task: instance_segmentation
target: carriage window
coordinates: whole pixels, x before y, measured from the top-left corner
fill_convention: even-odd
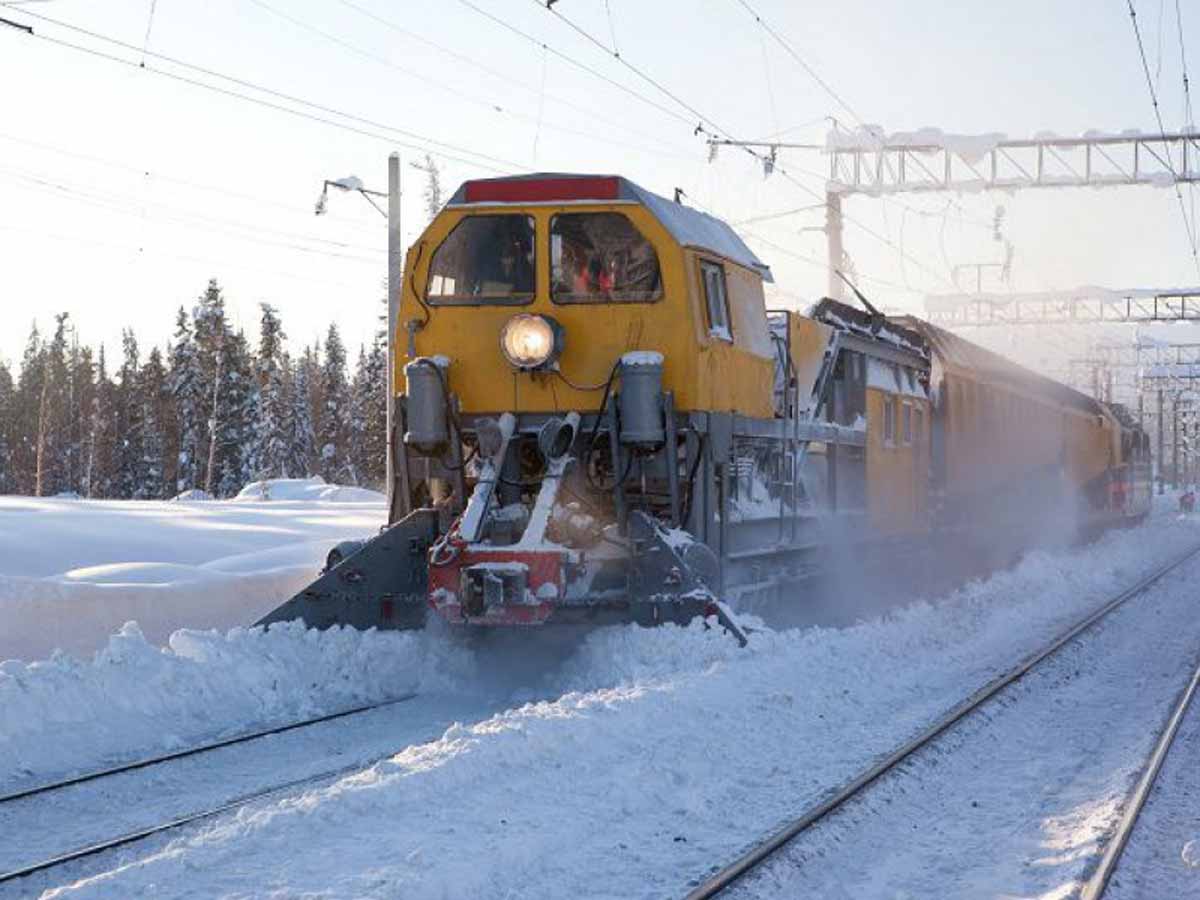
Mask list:
[[[437,249],[430,264],[427,298],[433,304],[525,303],[532,298],[534,291],[534,219],[526,214],[471,215],[460,221]]]
[[[733,341],[730,327],[725,275],[723,265],[702,260],[700,265],[705,294],[710,335],[726,341]]]
[[[662,296],[661,277],[657,256],[653,246],[624,215],[617,213],[563,213],[552,217],[550,229],[552,298],[560,303],[631,302],[646,302],[658,299]]]

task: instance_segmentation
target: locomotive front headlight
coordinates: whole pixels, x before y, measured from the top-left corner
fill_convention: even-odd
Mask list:
[[[547,316],[523,313],[511,317],[503,328],[500,337],[501,348],[506,358],[514,367],[524,370],[542,369],[552,365],[561,354],[563,346],[563,334],[561,326],[553,319]]]

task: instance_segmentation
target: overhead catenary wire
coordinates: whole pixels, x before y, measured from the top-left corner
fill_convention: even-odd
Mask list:
[[[822,269],[827,272],[836,269],[831,262],[793,250],[751,231],[743,233],[748,240],[755,241],[787,256]],[[858,279],[905,291],[909,293],[919,293],[919,291],[905,285],[879,277],[858,273]]]
[[[1186,231],[1193,259],[1198,275],[1200,275],[1200,258],[1192,222],[1188,219],[1188,214],[1179,185],[1179,176],[1175,169],[1166,145],[1166,130],[1159,105],[1157,94],[1149,67],[1133,0],[1126,0],[1142,66],[1159,130],[1164,141],[1165,163],[1173,178],[1173,185]]]
[[[141,64],[135,60],[30,30],[29,35],[46,42],[155,74],[200,88],[330,126],[476,168],[503,174],[521,169],[520,164],[351,113],[256,83],[247,79],[230,75],[155,51],[146,51],[147,56],[190,71],[316,111],[323,115],[285,105],[165,69]],[[134,53],[141,53],[140,48],[116,38],[22,8],[21,14]],[[347,121],[338,121],[327,116],[335,116]],[[390,135],[398,135],[410,141],[402,140]]]
[[[658,136],[633,127],[617,118],[600,115],[597,110],[515,77],[510,72],[485,64],[475,57],[433,40],[371,10],[352,0],[335,0],[340,4],[384,27],[394,31],[481,72],[498,81],[518,87],[537,97],[540,102],[556,104],[586,116],[588,119],[642,138],[658,142],[663,149],[671,152],[682,153],[682,148],[667,143]],[[541,44],[542,55],[551,55],[551,49]]]
[[[122,161],[68,149],[41,141],[0,132],[0,141],[7,141],[65,156],[74,159],[128,172],[149,179],[182,186],[207,193],[217,193],[231,198],[301,214],[308,218],[312,218],[312,206],[303,207],[275,199],[231,189],[225,186],[182,178]],[[325,218],[334,219],[350,227],[377,232],[380,228],[349,217],[336,215],[325,212]]]
[[[111,212],[150,219],[161,223],[220,233],[238,239],[300,252],[374,265],[378,265],[379,260],[320,247],[309,247],[293,242],[298,240],[329,244],[345,249],[358,249],[381,254],[382,249],[357,246],[236,221],[214,217],[188,210],[183,210],[159,203],[145,204],[127,196],[111,195],[107,196],[59,181],[55,181],[32,174],[0,168],[0,176],[6,175],[34,188],[43,189],[63,198],[85,203]],[[257,233],[269,234],[293,240],[283,241],[261,236]],[[161,209],[165,215],[148,212],[147,207]],[[240,230],[230,232],[229,227]]]
[[[325,29],[321,28],[277,8],[263,0],[249,0],[256,6],[300,29],[316,35],[357,56],[385,67],[493,113],[574,136],[624,147],[635,151],[652,155],[682,158],[683,154],[667,152],[658,149],[632,143],[612,136],[569,127],[549,121],[541,121],[536,117],[509,107],[494,100],[486,99],[455,88],[439,78],[433,77],[397,63],[388,57],[363,48]]]
[[[503,28],[540,48],[543,48],[552,55],[575,68],[585,72],[666,115],[689,126],[693,124],[691,120],[677,111],[633,89],[587,65],[493,14],[470,0],[458,0],[459,3]]]
[[[88,236],[48,231],[29,227],[23,224],[7,224],[0,221],[0,231],[29,234],[58,241],[66,241],[109,250],[127,251],[135,255],[149,255],[184,262],[244,270],[310,284],[318,284],[355,290],[359,290],[361,286],[342,281],[332,280],[294,271],[281,271],[208,257],[175,253],[145,248],[131,244],[115,243]]]
[[[810,76],[832,99],[855,120],[861,122],[859,115],[820,75],[815,69],[798,54],[788,41],[784,40],[779,33],[756,12],[746,0],[736,0],[755,20],[765,32],[775,40],[793,60],[805,70]]]

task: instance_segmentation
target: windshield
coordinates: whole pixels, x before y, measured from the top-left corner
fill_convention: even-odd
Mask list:
[[[534,292],[534,218],[521,214],[469,216],[460,221],[437,249],[431,261],[427,295],[429,302],[435,304],[521,303],[531,300]]]
[[[661,295],[661,279],[658,260],[653,246],[624,215],[616,213],[572,213],[553,216],[551,227],[552,298],[557,302],[643,302],[658,299]]]

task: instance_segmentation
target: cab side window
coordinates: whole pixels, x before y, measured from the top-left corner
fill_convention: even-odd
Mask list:
[[[721,340],[732,342],[732,337],[724,268],[721,264],[702,260],[700,266],[705,295],[709,334]]]

